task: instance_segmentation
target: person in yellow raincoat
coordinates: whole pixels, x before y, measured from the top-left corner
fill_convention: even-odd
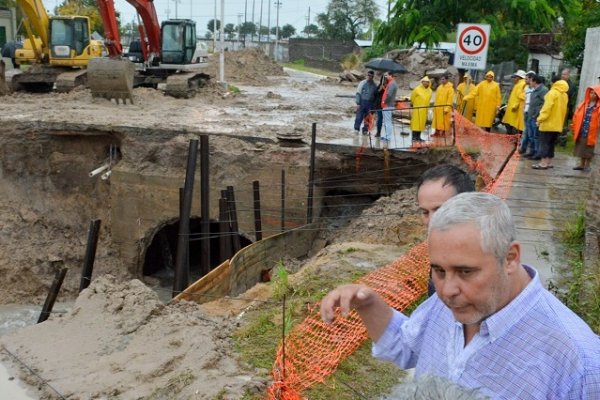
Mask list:
[[[545,170],[553,167],[554,152],[557,139],[561,132],[564,126],[564,121],[567,115],[569,86],[567,82],[556,77],[556,81],[552,85],[550,89],[544,98],[544,103],[536,121],[539,128],[540,136],[539,140],[541,161],[537,164],[532,165],[533,169]]]
[[[475,90],[468,94],[463,98],[464,102],[475,98],[476,112],[475,124],[479,127],[489,132],[491,128],[498,110],[502,102],[500,86],[494,79],[495,77],[494,72],[490,70],[485,74],[485,80],[481,81],[476,87]]]
[[[454,91],[453,84],[448,79],[448,75],[442,75],[440,78],[440,83],[437,88],[435,94],[434,109],[433,126],[435,130],[434,134],[431,136],[445,136],[446,133],[450,131],[451,114],[454,97]]]
[[[463,80],[457,87],[457,105],[458,111],[470,121],[474,121],[475,99],[473,98],[465,101],[464,98],[466,95],[472,93],[476,88],[476,84],[472,82],[472,77],[468,72],[464,75]]]
[[[525,83],[526,72],[522,70],[519,70],[512,75],[514,82],[514,84],[508,100],[505,114],[502,123],[506,125],[508,134],[521,134],[524,128],[524,111],[525,89],[526,81]]]
[[[430,79],[426,76],[421,79],[420,83],[411,93],[410,99],[411,107],[413,107],[411,114],[411,121],[412,141],[419,142],[423,141],[420,135],[426,126],[428,110],[432,95],[432,90],[430,87]]]

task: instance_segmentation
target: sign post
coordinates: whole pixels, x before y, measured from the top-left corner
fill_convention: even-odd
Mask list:
[[[460,69],[475,70],[485,70],[486,66],[489,41],[490,25],[482,24],[460,23],[457,30],[457,39],[454,60],[454,66]]]

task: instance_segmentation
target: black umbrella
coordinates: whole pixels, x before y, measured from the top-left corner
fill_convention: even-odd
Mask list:
[[[384,58],[376,58],[371,60],[365,64],[365,68],[381,71],[388,71],[396,73],[404,73],[408,72],[406,68],[402,65],[397,63],[390,59]]]

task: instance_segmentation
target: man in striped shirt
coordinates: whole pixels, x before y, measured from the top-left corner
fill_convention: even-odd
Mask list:
[[[415,376],[433,375],[447,378],[464,387],[478,389],[480,393],[495,399],[600,399],[600,339],[588,325],[543,287],[536,270],[520,263],[520,246],[509,209],[501,199],[491,194],[474,192],[460,194],[446,201],[434,215],[429,226],[428,245],[436,294],[425,301],[408,317],[391,308],[371,289],[362,285],[343,285],[334,290],[323,299],[321,309],[323,319],[327,322],[333,321],[336,307],[340,307],[343,316],[351,307],[357,310],[374,342],[373,353],[376,357],[392,361],[402,368],[415,368]]]

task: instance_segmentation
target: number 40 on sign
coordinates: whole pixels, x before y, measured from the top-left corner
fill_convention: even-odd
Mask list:
[[[486,67],[489,39],[490,25],[480,24],[462,23],[458,25],[456,47],[454,59],[454,66],[460,69],[477,70],[484,70]]]

